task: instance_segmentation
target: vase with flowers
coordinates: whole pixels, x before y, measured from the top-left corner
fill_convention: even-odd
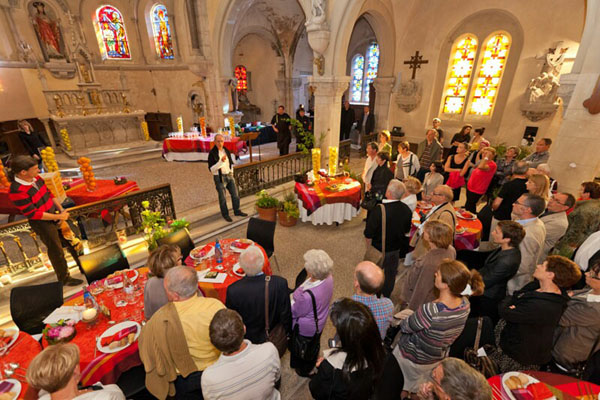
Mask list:
[[[144,232],[144,237],[147,243],[149,251],[155,250],[158,246],[157,240],[165,237],[172,233],[185,228],[189,227],[189,222],[184,219],[170,220],[165,219],[159,211],[151,210],[149,201],[142,201],[142,207],[145,209],[141,212],[142,220],[142,226],[140,230]]]
[[[66,343],[72,340],[76,334],[75,326],[76,322],[70,319],[64,320],[60,319],[57,323],[49,324],[42,332],[44,337],[50,345],[61,343]]]

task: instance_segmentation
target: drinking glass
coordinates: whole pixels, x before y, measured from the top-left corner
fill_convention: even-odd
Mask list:
[[[123,292],[115,291],[113,297],[113,301],[116,307],[124,307],[127,305],[127,301],[125,300]]]

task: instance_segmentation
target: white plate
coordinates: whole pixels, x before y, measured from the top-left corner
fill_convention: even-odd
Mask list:
[[[537,383],[540,381],[535,378],[529,375],[525,374],[521,372],[509,372],[504,374],[501,378],[502,383],[502,387],[504,391],[508,396],[511,400],[516,400],[516,399],[512,394],[511,390],[506,386],[505,381],[509,378],[513,376],[523,375],[527,377],[529,380],[528,385],[533,383]],[[556,400],[556,399],[555,395],[551,397],[544,400]]]
[[[8,391],[11,392],[15,393],[15,396],[11,399],[15,400],[18,399],[20,393],[22,389],[22,385],[21,384],[18,380],[12,379],[5,379],[0,381],[0,383],[3,382],[8,382],[13,384],[14,385],[11,390]]]
[[[4,330],[5,332],[5,337],[8,336],[12,335],[12,337],[11,339],[6,346],[6,347],[10,347],[17,339],[19,335],[19,329],[15,327],[16,328],[9,328]]]
[[[246,276],[245,272],[244,271],[241,267],[239,263],[237,263],[233,266],[232,271],[236,276],[242,277]]]
[[[206,245],[202,245],[195,248],[190,252],[190,257],[195,260],[198,261],[211,257],[214,255],[214,246],[211,245],[210,248],[204,257],[196,257],[193,255],[195,250],[199,250],[198,251],[206,247]]]
[[[109,287],[113,289],[119,289],[123,287],[123,280],[120,282],[112,285],[108,284],[108,278],[106,278],[105,282],[105,286]],[[133,270],[135,274],[134,277],[130,278],[131,282],[133,282],[139,277],[139,273],[136,269]]]
[[[130,344],[112,349],[107,346],[101,346],[101,339],[105,337],[111,336],[115,334],[124,329],[128,328],[132,326],[137,326],[137,331],[135,335],[134,341],[138,339],[141,331],[141,325],[134,321],[125,321],[109,328],[102,333],[97,342],[97,346],[98,350],[104,353],[115,353],[129,346]]]

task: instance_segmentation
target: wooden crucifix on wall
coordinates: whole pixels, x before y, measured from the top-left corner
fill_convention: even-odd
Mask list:
[[[423,60],[423,56],[419,54],[419,51],[416,51],[415,55],[411,56],[411,60],[404,61],[404,65],[405,64],[409,65],[409,68],[412,69],[412,75],[411,79],[415,80],[416,76],[416,69],[421,68],[421,64],[427,64],[429,60]]]

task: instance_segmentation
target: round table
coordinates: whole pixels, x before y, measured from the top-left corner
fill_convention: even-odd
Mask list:
[[[39,342],[35,340],[32,336],[24,332],[19,332],[19,335],[13,346],[2,356],[0,356],[0,365],[4,368],[5,365],[9,363],[17,363],[21,365],[15,372],[15,374],[25,375],[25,372],[31,362],[36,355],[41,352],[42,348]],[[17,376],[13,376],[12,379],[18,379],[22,386],[21,392],[18,397],[20,399],[26,398],[30,399],[37,398],[37,391],[28,385],[26,379]]]
[[[456,214],[457,230],[463,230],[463,232],[455,234],[454,243],[455,250],[473,250],[479,247],[479,243],[481,238],[482,224],[479,219],[469,220],[462,218]],[[411,236],[416,232],[417,228],[415,224],[415,213],[418,215],[422,213],[426,215],[431,209],[421,209],[418,206],[413,214],[413,228],[411,231]]]
[[[222,269],[219,269],[216,259],[212,256],[200,261],[192,259],[189,255],[183,263],[198,270],[210,269],[212,271],[222,272],[228,275],[223,283],[198,282],[199,288],[205,297],[210,297],[219,299],[225,305],[227,289],[230,285],[243,278],[232,272],[233,268],[238,261],[241,252],[229,250],[227,250],[236,239],[222,239],[220,242],[224,251],[222,264],[221,262]],[[265,251],[261,246],[255,243],[254,245],[260,249],[263,253],[265,261],[263,271],[267,276],[272,274],[269,261]],[[202,249],[207,252],[215,246],[215,241],[202,246]]]
[[[346,220],[350,220],[358,214],[360,210],[361,194],[361,186],[358,181],[347,177],[338,177],[334,178],[321,178],[312,185],[296,182],[295,189],[298,199],[298,205],[300,212],[300,218],[302,222],[311,222],[315,225],[325,224],[330,225],[334,223],[342,223]]]
[[[538,371],[522,371],[522,372],[535,378],[546,385],[555,395],[559,399],[567,400],[581,398],[586,394],[590,394],[597,396],[600,391],[600,386],[595,384],[579,380],[570,376]],[[502,383],[502,378],[503,374],[490,377],[488,381],[493,390],[493,399],[503,400],[510,399],[503,387]]]

